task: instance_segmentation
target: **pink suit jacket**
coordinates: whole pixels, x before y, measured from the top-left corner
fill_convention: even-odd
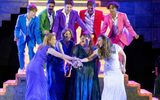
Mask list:
[[[111,40],[115,43],[121,42],[126,45],[128,46],[132,41],[134,36],[136,35],[136,33],[133,29],[125,13],[119,12],[118,13],[118,32],[115,38],[114,37],[114,41],[111,37]],[[109,15],[105,16],[103,25],[102,26],[101,33],[104,34],[105,34],[107,30],[108,33],[108,37],[110,38],[112,32],[111,31],[113,23],[111,14],[107,14]]]

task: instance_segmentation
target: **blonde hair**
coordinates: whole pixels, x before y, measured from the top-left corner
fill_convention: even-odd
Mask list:
[[[54,37],[55,36],[56,38],[55,34],[49,33],[47,34],[46,34],[43,41],[43,45],[51,45],[50,40],[51,42],[52,37]]]
[[[101,60],[102,59],[107,58],[107,60],[110,56],[112,52],[113,53],[112,47],[113,45],[110,40],[110,39],[103,35],[98,36],[101,37],[103,41],[103,45],[101,47],[98,45],[97,44],[98,48],[98,54]]]

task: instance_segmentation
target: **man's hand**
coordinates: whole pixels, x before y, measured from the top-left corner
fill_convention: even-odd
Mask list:
[[[52,34],[56,35],[55,31],[54,33],[53,31]]]
[[[15,40],[13,41],[18,42],[18,39],[16,38],[13,39]]]
[[[135,36],[135,39],[138,39],[139,37],[139,35],[137,33]]]
[[[44,30],[44,34],[48,34],[50,32],[48,30]]]

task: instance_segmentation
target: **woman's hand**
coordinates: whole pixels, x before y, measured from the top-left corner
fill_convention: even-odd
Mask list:
[[[80,59],[76,57],[72,57],[73,59],[71,60],[75,61]]]
[[[80,59],[75,57],[75,60],[72,61],[72,66],[75,68],[79,68],[79,70],[82,66],[83,68],[83,64],[80,60]]]

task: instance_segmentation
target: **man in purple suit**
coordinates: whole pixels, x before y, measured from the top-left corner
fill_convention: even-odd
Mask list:
[[[64,28],[68,28],[72,30],[73,34],[73,39],[76,43],[77,40],[76,35],[76,31],[75,24],[78,23],[82,29],[83,31],[88,32],[88,31],[83,22],[79,16],[77,11],[73,10],[72,9],[73,5],[73,1],[71,0],[65,0],[64,8],[63,8],[59,10],[57,10],[55,20],[54,26],[52,30],[56,35],[57,40],[60,40],[61,38],[61,33]]]

